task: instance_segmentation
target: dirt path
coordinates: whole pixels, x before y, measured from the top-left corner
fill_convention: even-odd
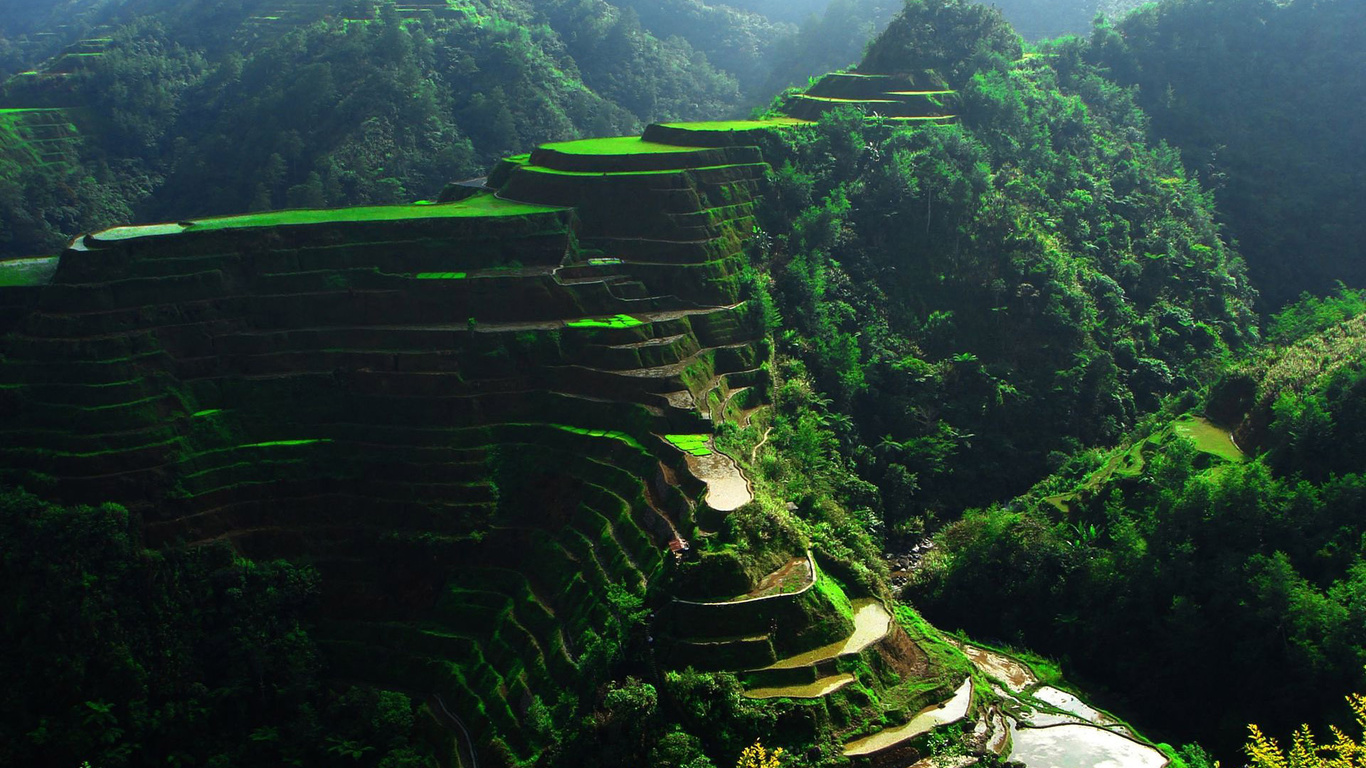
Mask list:
[[[453,726],[462,734],[462,739],[457,741],[457,745],[462,741],[466,747],[470,760],[469,768],[478,768],[477,755],[474,748],[474,743],[467,729],[459,717],[450,712],[439,695],[433,693],[431,700],[437,705],[432,711],[438,716],[438,720],[445,722],[449,726]]]
[[[765,431],[761,439],[753,448],[751,452],[750,462],[752,466],[757,460],[757,454],[759,449],[767,442],[774,427],[770,426],[764,430]]]

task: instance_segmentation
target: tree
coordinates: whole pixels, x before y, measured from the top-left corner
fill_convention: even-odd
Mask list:
[[[1334,743],[1320,744],[1308,725],[1303,725],[1292,734],[1289,752],[1284,751],[1275,740],[1265,735],[1256,724],[1249,724],[1250,741],[1244,746],[1254,768],[1358,768],[1366,765],[1366,698],[1359,694],[1350,694],[1346,700],[1354,715],[1357,728],[1362,734],[1360,738],[1355,738],[1335,726],[1330,727],[1334,739]]]
[[[769,752],[757,739],[754,744],[743,750],[736,764],[736,768],[780,768],[783,751],[781,747]]]

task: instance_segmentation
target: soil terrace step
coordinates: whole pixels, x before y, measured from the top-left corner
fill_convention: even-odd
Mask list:
[[[782,686],[762,687],[746,690],[742,694],[745,698],[754,699],[792,698],[813,699],[825,697],[841,689],[856,679],[854,675],[849,673],[838,674],[819,678],[813,683]]]
[[[968,677],[955,691],[950,699],[924,709],[902,726],[886,729],[874,734],[847,743],[843,750],[844,757],[857,757],[868,756],[893,749],[942,725],[954,723],[966,717],[973,695],[972,678]]]
[[[887,636],[892,624],[892,618],[880,601],[872,598],[853,601],[855,630],[845,639],[799,654],[781,659],[763,670],[793,669],[815,666],[823,662],[858,653]]]

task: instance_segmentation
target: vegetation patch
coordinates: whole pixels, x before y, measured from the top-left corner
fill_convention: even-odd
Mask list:
[[[430,280],[455,280],[464,279],[468,276],[466,272],[424,272],[415,274],[415,279]]]
[[[615,439],[623,442],[634,448],[644,451],[644,447],[635,438],[624,432],[616,430],[606,430],[582,428],[565,425],[551,424],[550,426],[563,431],[586,436]]]
[[[573,328],[595,328],[626,329],[642,325],[646,322],[622,313],[612,317],[603,319],[592,318],[566,321],[567,326]]]
[[[1231,462],[1242,462],[1247,458],[1242,450],[1234,443],[1230,433],[1204,418],[1187,415],[1177,420],[1173,425],[1174,433],[1193,441],[1198,450]]]
[[[701,457],[710,456],[713,452],[708,444],[711,434],[672,434],[664,436],[667,441],[682,451],[691,455]]]

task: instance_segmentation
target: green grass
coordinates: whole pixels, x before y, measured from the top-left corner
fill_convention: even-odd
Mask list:
[[[192,418],[199,418],[206,417],[220,413],[222,409],[209,409],[198,411],[192,414]]]
[[[1043,499],[1064,514],[1070,514],[1070,503],[1083,494],[1095,494],[1113,479],[1137,478],[1141,475],[1146,464],[1145,450],[1158,450],[1175,435],[1187,438],[1193,441],[1197,450],[1228,462],[1237,463],[1245,461],[1246,457],[1232,441],[1229,433],[1202,418],[1187,414],[1129,447],[1113,451],[1105,463],[1071,491],[1047,497]]]
[[[58,113],[64,111],[59,108],[0,108],[0,116],[24,115],[40,113]]]
[[[1198,450],[1235,463],[1244,461],[1246,457],[1232,441],[1229,433],[1204,419],[1187,415],[1177,420],[1173,426],[1175,433],[1192,440]]]
[[[588,265],[598,266],[615,265],[623,263],[623,260],[619,258],[609,257],[595,257],[587,260]]]
[[[970,661],[960,650],[944,639],[940,631],[931,625],[913,607],[898,603],[893,606],[894,618],[908,634],[913,642],[925,652],[932,665],[943,679],[958,679],[971,674],[975,668]]]
[[[602,319],[591,318],[566,321],[567,326],[573,328],[596,328],[625,329],[643,325],[644,321],[625,314],[619,314],[610,318]]]
[[[119,240],[138,237],[190,232],[333,223],[396,221],[415,219],[462,218],[517,216],[564,210],[558,207],[528,204],[503,200],[491,194],[484,194],[447,204],[350,207],[338,209],[307,209],[276,211],[246,215],[201,219],[184,223],[119,227],[96,233],[99,240]]]
[[[671,434],[664,436],[665,440],[682,451],[698,457],[711,456],[712,450],[706,445],[711,435],[707,434]]]
[[[306,445],[321,443],[328,443],[333,442],[329,439],[298,439],[294,440],[283,440],[241,445],[237,448],[287,447]]]
[[[464,279],[468,276],[466,272],[424,272],[415,274],[415,279],[432,280],[455,280]]]
[[[649,142],[637,137],[615,137],[550,143],[541,145],[541,149],[573,155],[628,155],[674,153],[704,152],[706,148],[679,146]]]
[[[855,620],[855,613],[853,605],[843,589],[833,579],[826,576],[822,573],[817,573],[813,585],[815,592],[822,596],[829,605],[833,608],[846,620],[852,624]]]
[[[58,265],[58,257],[43,257],[39,258],[0,261],[0,288],[44,285],[50,280]]]

